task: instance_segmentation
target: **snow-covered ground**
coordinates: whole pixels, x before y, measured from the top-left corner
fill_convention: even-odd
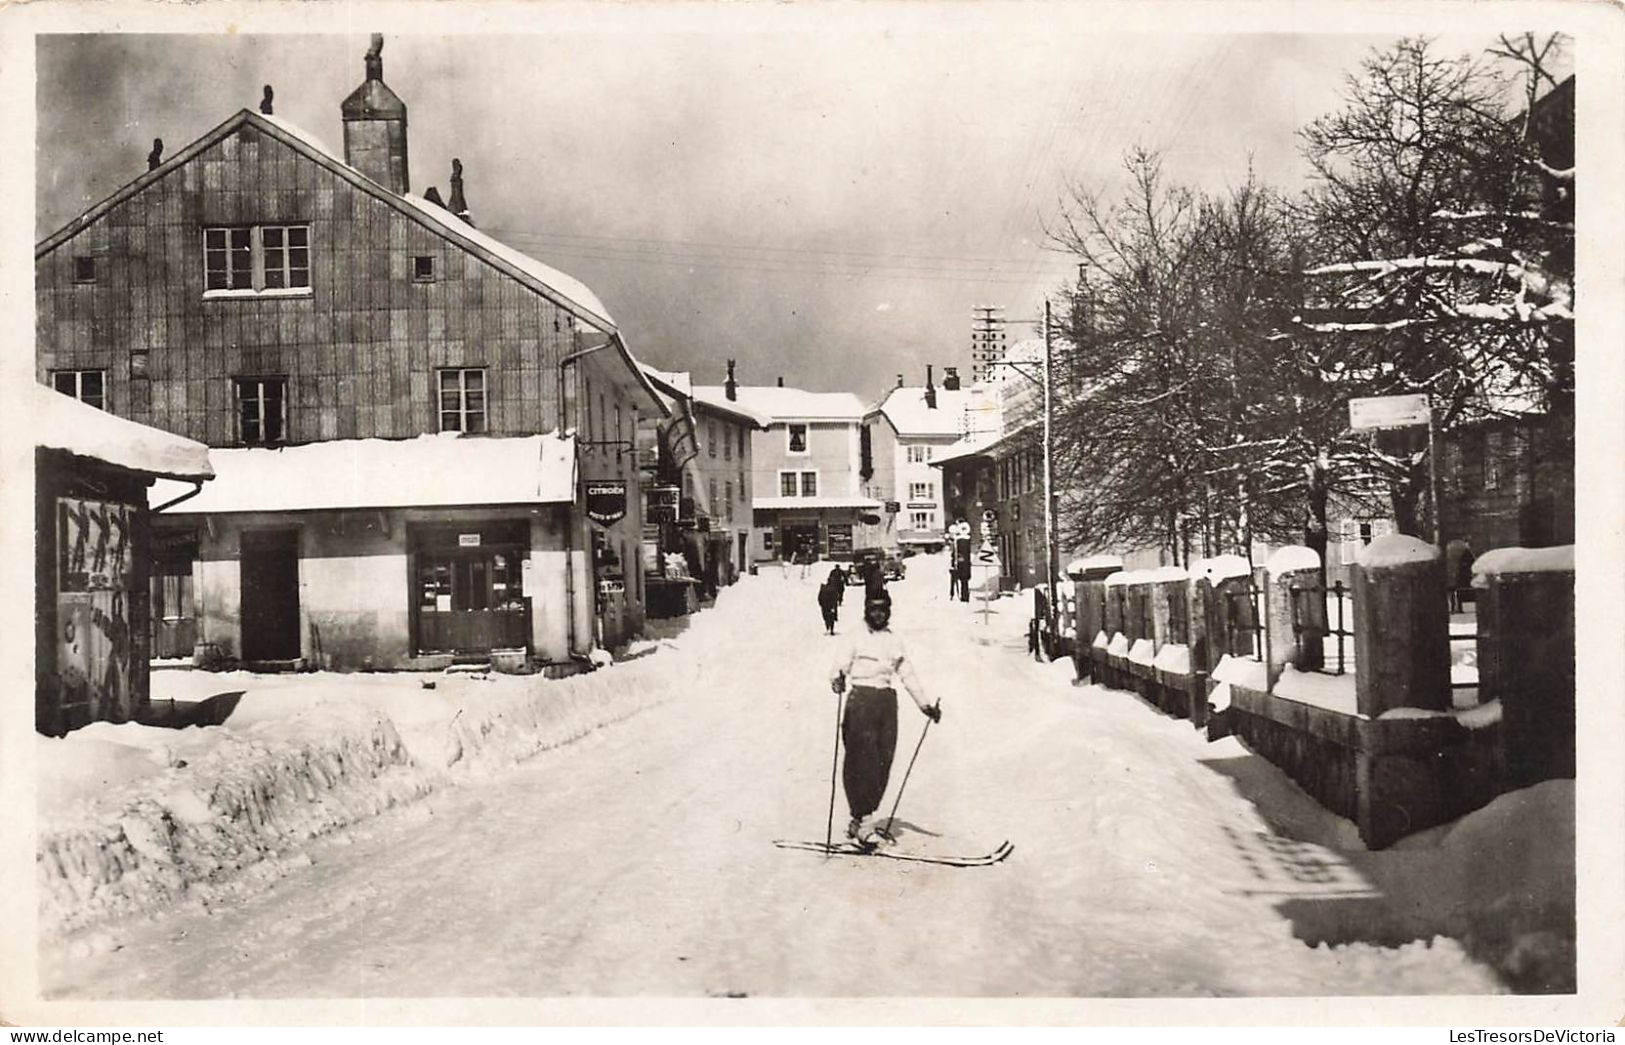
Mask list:
[[[1573,988],[1573,782],[1549,781],[1382,852],[1365,852],[1351,824],[1328,814],[1233,738],[1213,744],[1123,692],[1071,685],[1071,663],[1037,664],[1023,650],[1029,599],[950,602],[928,558],[894,586],[895,622],[945,720],[926,735],[897,815],[902,844],[981,850],[1009,838],[1015,854],[997,867],[961,869],[780,851],[772,839],[824,837],[837,705],[823,678],[835,640],[823,636],[811,579],[771,571],[722,591],[717,604],[615,666],[575,680],[384,675],[235,676],[159,671],[154,693],[187,698],[244,690],[225,726],[175,731],[103,726],[52,744],[42,801],[49,834],[108,841],[143,886],[117,902],[45,894],[62,926],[80,909],[118,910],[165,902],[156,917],[114,919],[54,934],[41,951],[46,996],[76,998],[662,995],[667,996],[1105,996],[1478,993]],[[894,789],[926,723],[902,702]],[[197,780],[230,779],[233,769],[262,783],[259,806]],[[177,880],[201,867],[205,836],[222,845],[217,873],[197,883]],[[838,630],[862,627],[850,598]]]

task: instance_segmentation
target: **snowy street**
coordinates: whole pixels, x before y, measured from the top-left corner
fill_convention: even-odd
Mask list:
[[[999,866],[963,869],[779,850],[772,840],[824,838],[836,702],[824,678],[836,639],[824,636],[813,596],[827,564],[803,580],[796,569],[745,578],[650,656],[700,668],[672,699],[472,785],[448,789],[309,844],[311,861],[260,893],[206,911],[196,904],[109,928],[118,950],[55,941],[41,956],[46,997],[117,998],[650,995],[681,996],[1093,996],[1505,992],[1508,949],[1532,963],[1564,941],[1519,922],[1514,893],[1495,867],[1517,867],[1527,889],[1572,887],[1572,843],[1508,828],[1573,802],[1568,782],[1551,782],[1496,803],[1495,854],[1473,853],[1472,818],[1367,854],[1350,824],[1329,815],[1231,737],[1216,744],[1124,693],[1071,685],[1071,663],[1037,664],[1024,651],[1030,595],[995,601],[984,625],[979,602],[949,602],[944,559],[911,558],[907,579],[893,584],[894,624],[945,719],[928,733],[897,814],[902,843],[973,853],[1010,839],[1015,853]],[[927,721],[902,698],[894,789]],[[862,627],[857,590],[848,594],[838,631]]]

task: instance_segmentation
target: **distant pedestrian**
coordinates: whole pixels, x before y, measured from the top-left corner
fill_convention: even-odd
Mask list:
[[[817,597],[827,634],[833,635],[838,616],[840,606],[844,598],[845,590],[845,574],[838,565],[833,567],[829,575],[820,587]]]
[[[935,722],[941,721],[940,703],[927,703],[922,687],[901,641],[889,630],[891,599],[882,587],[880,594],[866,597],[864,616],[867,629],[853,636],[838,653],[831,671],[831,687],[838,694],[850,686],[840,729],[846,752],[842,778],[851,817],[846,836],[869,848],[886,839],[875,815],[887,787],[897,739],[897,685],[900,681],[922,713]]]

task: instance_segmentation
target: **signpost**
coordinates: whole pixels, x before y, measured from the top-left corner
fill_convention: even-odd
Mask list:
[[[1406,394],[1376,397],[1351,398],[1349,402],[1349,423],[1352,430],[1380,431],[1426,426],[1428,443],[1429,493],[1434,544],[1442,548],[1443,544],[1436,448],[1435,426],[1429,398],[1426,394]]]

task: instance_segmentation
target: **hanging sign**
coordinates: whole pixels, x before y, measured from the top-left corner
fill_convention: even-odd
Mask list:
[[[674,522],[678,521],[681,502],[681,491],[677,485],[654,485],[645,488],[646,506],[645,520],[649,523]]]
[[[597,480],[585,482],[586,515],[593,521],[606,527],[613,524],[626,516],[626,480]]]
[[[458,543],[460,547],[477,547],[481,546],[482,535],[479,533],[460,533],[458,536]]]
[[[898,513],[901,509],[901,505],[899,501],[885,501],[885,511],[894,514]]]
[[[1350,429],[1365,430],[1403,428],[1429,424],[1431,413],[1427,396],[1422,394],[1351,398],[1349,404]]]

